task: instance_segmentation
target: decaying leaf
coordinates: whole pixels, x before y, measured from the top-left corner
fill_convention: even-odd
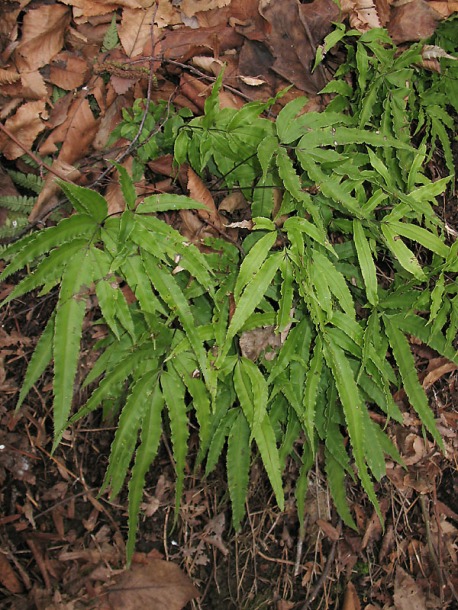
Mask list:
[[[116,584],[110,587],[108,598],[110,610],[137,610],[141,608],[152,610],[181,610],[190,600],[195,599],[199,595],[188,576],[184,574],[176,564],[158,559],[150,559],[147,565],[136,565],[116,578]]]
[[[396,610],[426,610],[427,606],[425,596],[419,586],[412,577],[405,570],[398,566],[396,570],[394,586],[394,602]]]

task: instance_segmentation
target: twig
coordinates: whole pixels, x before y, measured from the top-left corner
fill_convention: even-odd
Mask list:
[[[310,594],[304,602],[300,602],[295,605],[291,610],[309,610],[311,603],[316,599],[324,585],[325,582],[329,574],[332,565],[334,561],[338,541],[340,537],[338,539],[334,540],[323,571],[315,586]],[[339,519],[337,529],[340,535],[342,529],[342,521],[343,520]]]

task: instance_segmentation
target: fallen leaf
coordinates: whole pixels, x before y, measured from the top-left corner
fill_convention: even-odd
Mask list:
[[[150,559],[147,565],[136,565],[130,570],[126,571],[116,578],[116,583],[108,590],[108,599],[110,610],[137,610],[141,608],[152,610],[180,610],[190,601],[199,595],[188,576],[184,574],[176,564],[158,559]]]
[[[360,610],[361,606],[355,587],[352,582],[348,582],[345,592],[343,605],[341,610]]]
[[[10,117],[5,123],[5,127],[19,140],[26,150],[31,148],[37,136],[45,129],[45,125],[42,119],[46,113],[44,100],[25,103],[19,108],[14,116]],[[16,159],[24,154],[25,150],[10,139],[3,131],[0,135],[0,150],[7,159],[12,160]]]
[[[394,585],[394,595],[393,599],[396,610],[427,610],[426,600],[422,591],[413,578],[402,568],[399,565],[396,570]]]
[[[64,45],[64,33],[70,22],[71,13],[67,7],[59,3],[43,4],[26,12],[23,18],[23,24],[21,30],[21,40],[14,53],[15,64],[20,71],[33,71],[49,63],[51,59],[57,55]]]
[[[413,0],[393,8],[390,20],[388,24],[388,31],[394,42],[398,44],[409,41],[417,41],[425,38],[429,38],[434,32],[440,19],[440,15],[432,8],[426,0]]]
[[[155,8],[152,6],[146,9],[137,9],[125,8],[123,11],[122,20],[118,30],[118,35],[125,53],[129,57],[133,57],[142,53],[146,44],[150,41],[152,35],[158,29],[153,26],[153,21]]]
[[[6,556],[2,553],[0,553],[0,581],[5,588],[12,594],[17,594],[21,593],[23,589],[22,584],[17,577]]]

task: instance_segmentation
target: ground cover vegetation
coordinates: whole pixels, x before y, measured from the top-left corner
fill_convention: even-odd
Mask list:
[[[437,198],[453,187],[454,169],[452,142],[457,100],[457,71],[453,58],[443,58],[441,75],[424,71],[424,44],[414,44],[401,53],[382,29],[361,34],[339,27],[325,41],[320,55],[342,40],[347,58],[322,93],[332,97],[324,112],[302,112],[308,99],[300,97],[285,105],[274,120],[268,113],[276,101],[247,103],[240,109],[220,108],[221,73],[206,101],[203,116],[194,117],[164,105],[150,105],[137,154],[138,171],[161,152],[172,151],[177,168],[185,167],[189,179],[214,180],[219,187],[242,195],[249,204],[250,215],[242,221],[223,226],[209,190],[200,199],[174,194],[151,195],[138,202],[134,184],[124,166],[117,167],[126,210],[109,215],[107,201],[96,191],[63,181],[59,185],[76,211],[53,226],[19,239],[2,253],[9,263],[0,277],[3,281],[27,266],[30,270],[4,300],[2,306],[39,287],[43,296],[58,287],[59,299],[31,359],[19,397],[18,408],[49,365],[53,365],[54,449],[68,426],[97,408],[118,421],[103,488],[115,498],[128,478],[129,512],[128,562],[132,558],[145,477],[156,457],[162,433],[170,437],[176,473],[176,509],[181,501],[191,425],[198,427],[199,447],[195,468],[208,475],[225,455],[233,525],[237,531],[244,519],[252,460],[261,460],[280,509],[284,507],[283,471],[290,458],[299,466],[295,495],[301,528],[309,473],[317,454],[323,452],[327,480],[336,509],[346,526],[357,528],[346,499],[346,478],[359,480],[382,521],[374,482],[384,477],[386,457],[402,464],[402,459],[376,414],[402,423],[402,414],[392,392],[402,386],[427,435],[443,446],[426,394],[418,379],[409,340],[412,335],[452,362],[458,363],[454,342],[458,328],[457,243],[436,211]],[[99,355],[83,383],[91,396],[75,415],[71,413],[87,304],[95,291],[106,336],[95,346]],[[176,213],[187,219],[196,216],[219,235],[190,240],[168,221]],[[137,101],[132,111],[127,110],[116,135],[135,135],[147,102]],[[428,162],[439,146],[449,175],[434,181],[427,172]],[[164,112],[168,113],[164,128],[151,139],[148,135]]]

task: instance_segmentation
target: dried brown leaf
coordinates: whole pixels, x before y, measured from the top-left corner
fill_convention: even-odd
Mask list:
[[[190,601],[199,595],[188,576],[184,574],[176,564],[158,559],[150,559],[147,565],[136,565],[130,570],[125,572],[116,578],[116,584],[109,589],[108,596],[110,610],[136,610],[143,608],[150,610],[180,610]]]
[[[21,593],[23,589],[22,584],[19,580],[9,562],[6,556],[2,553],[0,553],[0,581],[5,588],[12,594],[17,594]]]
[[[64,52],[58,54],[51,63],[49,81],[53,84],[65,90],[71,90],[81,87],[86,81],[89,74],[89,67],[87,62],[84,58],[76,56],[69,52]]]
[[[361,606],[359,598],[356,591],[355,587],[352,582],[348,582],[345,592],[343,605],[342,610],[360,610]]]
[[[118,29],[118,33],[121,44],[125,52],[128,57],[133,57],[142,53],[146,44],[150,41],[152,32],[152,23],[154,16],[154,6],[147,9],[136,9],[126,8],[124,9],[121,23]],[[157,27],[154,27],[153,36],[155,31],[157,35]]]
[[[36,138],[45,128],[43,117],[46,113],[44,101],[32,101],[24,104],[17,110],[16,114],[5,121],[5,127],[19,140],[26,150],[31,148]],[[12,160],[16,159],[24,154],[25,150],[8,138],[6,134],[2,132],[0,135],[0,150],[8,160]]]
[[[205,210],[201,209],[197,210],[197,215],[203,220],[220,230],[222,229],[222,222],[212,196],[210,192],[201,179],[190,167],[187,174],[188,182],[187,186],[189,191],[189,196],[196,201],[206,206]]]
[[[59,159],[63,162],[71,164],[78,160],[86,154],[97,132],[99,120],[95,118],[90,108],[89,102],[86,97],[80,97],[75,99],[69,109],[67,119],[60,125],[56,128],[41,146],[39,150],[40,154],[49,154],[56,152],[57,148],[56,144],[62,143],[62,147],[59,154]]]
[[[0,69],[0,84],[4,85],[7,84],[11,84],[16,82],[20,80],[20,78],[21,78],[19,73],[12,70],[2,69]],[[2,92],[4,95],[3,91]]]
[[[48,5],[44,4],[29,10],[24,15],[21,33],[21,40],[14,53],[15,63],[20,71],[32,71],[46,65],[63,48],[65,31],[70,22],[70,10],[61,4],[55,3]]]
[[[404,570],[399,565],[396,570],[394,585],[394,602],[396,610],[427,610],[425,595],[413,578]]]
[[[429,38],[434,32],[440,19],[440,15],[434,10],[426,0],[413,0],[392,9],[391,19],[388,24],[388,31],[394,42],[398,44],[409,41],[417,41],[425,38]]]
[[[183,0],[180,5],[183,12],[187,17],[192,17],[200,12],[223,8],[224,7],[230,4],[231,0]]]

